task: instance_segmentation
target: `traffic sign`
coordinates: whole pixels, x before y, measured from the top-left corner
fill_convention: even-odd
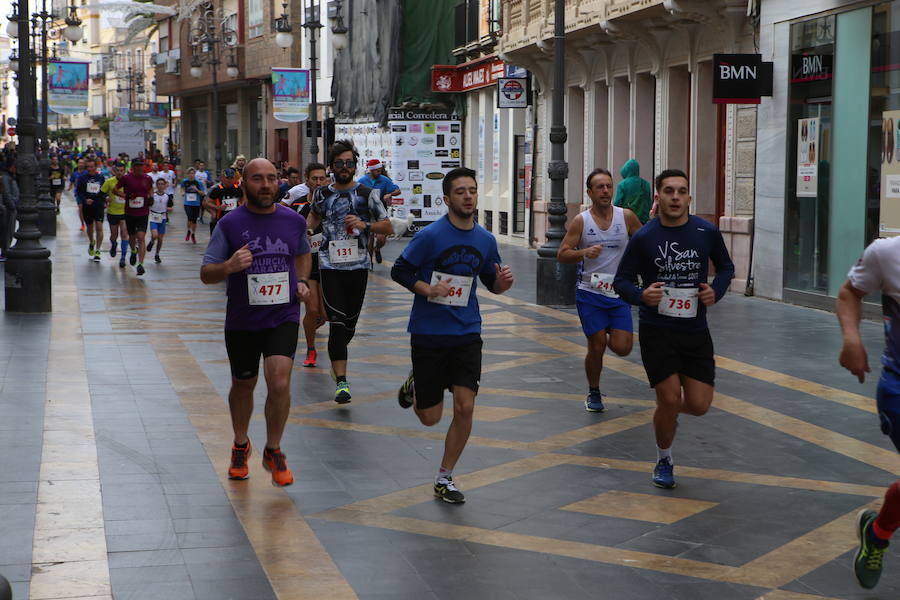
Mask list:
[[[7,134],[10,136],[15,136],[16,134],[16,128],[14,127],[9,127],[7,130]]]

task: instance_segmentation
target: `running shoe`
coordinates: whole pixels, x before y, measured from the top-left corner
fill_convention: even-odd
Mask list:
[[[162,262],[160,257],[157,253],[154,257],[154,261],[158,264],[159,264]]]
[[[93,261],[96,262],[100,262],[101,260],[101,252],[98,248],[94,250],[93,257]]]
[[[195,234],[193,233],[191,233],[191,240],[193,244],[195,244],[197,243]]]
[[[190,240],[190,235],[191,235],[190,231],[187,231],[184,240],[186,242]]]
[[[434,493],[435,497],[439,498],[445,502],[453,504],[465,503],[465,498],[462,492],[457,489],[451,477],[442,477],[435,482],[434,487]]]
[[[154,241],[155,240],[151,239],[146,248],[147,252],[153,251],[152,250],[154,244]]]
[[[308,349],[305,360],[303,362],[303,367],[315,367],[317,359],[317,351],[314,349]]]
[[[84,232],[85,230],[85,225],[83,224],[81,224],[80,229],[81,232]]]
[[[410,408],[414,402],[414,384],[413,371],[411,370],[408,376],[399,389],[397,399],[401,408],[406,409]]]
[[[249,439],[246,448],[240,448],[233,444],[231,455],[231,462],[228,471],[228,477],[232,480],[246,480],[249,476],[248,460],[252,453],[252,447]]]
[[[345,404],[351,402],[351,396],[349,383],[346,381],[341,381],[336,384],[336,387],[334,401],[340,404]]]
[[[672,489],[676,486],[674,478],[674,467],[670,459],[665,458],[659,460],[654,470],[652,481],[655,486],[665,489]]]
[[[596,392],[590,391],[584,403],[585,409],[589,412],[605,412],[605,407],[602,400],[602,394],[598,391]]]
[[[129,260],[129,262],[131,266],[135,266],[137,263],[138,254],[137,251],[132,251]]]
[[[293,475],[286,463],[286,457],[280,449],[274,450],[265,447],[262,463],[263,467],[272,474],[272,485],[278,487],[291,485],[294,481]]]
[[[142,264],[138,264],[140,265],[137,265],[136,273],[139,277],[145,274],[145,270]]]
[[[115,257],[117,252],[117,247],[115,242],[112,242],[109,250],[109,254],[111,257]]]
[[[119,263],[119,268],[125,268],[126,264],[126,260],[124,256],[124,255],[120,258]]]
[[[375,261],[379,264],[381,264],[383,260],[380,250],[381,249],[376,249],[374,253]]]
[[[94,254],[94,243],[92,240],[89,244],[89,248],[88,253],[90,258],[91,257],[92,258]]]
[[[858,513],[856,530],[859,541],[859,547],[854,559],[854,571],[859,584],[866,589],[873,589],[877,584],[881,574],[884,554],[888,546],[886,541],[884,546],[879,548],[872,543],[870,536],[870,531],[877,516],[877,512],[870,510],[863,510]]]

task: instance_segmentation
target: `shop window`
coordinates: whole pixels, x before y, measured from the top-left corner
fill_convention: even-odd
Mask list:
[[[873,11],[872,60],[870,83],[870,124],[868,148],[866,198],[866,245],[878,237],[888,237],[900,234],[900,0],[876,6]]]
[[[835,21],[834,15],[792,25],[791,32],[790,103],[788,110],[785,245],[785,287],[805,291],[828,293],[828,258],[830,187],[830,162],[831,150]]]

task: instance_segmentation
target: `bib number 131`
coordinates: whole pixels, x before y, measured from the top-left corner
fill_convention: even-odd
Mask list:
[[[697,313],[698,299],[698,292],[697,288],[673,288],[663,287],[663,297],[658,308],[658,313],[669,316],[679,318],[691,318],[696,317]]]

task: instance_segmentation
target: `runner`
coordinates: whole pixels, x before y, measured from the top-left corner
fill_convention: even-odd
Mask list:
[[[83,209],[83,199],[79,194],[77,190],[77,180],[86,172],[84,159],[78,159],[76,169],[73,170],[69,178],[68,189],[72,191],[78,208],[80,223],[81,221],[80,231],[85,231],[85,225]]]
[[[209,231],[211,235],[218,221],[241,204],[243,199],[243,189],[235,182],[236,174],[233,168],[227,168],[222,171],[221,182],[210,188],[203,202],[203,207],[210,215]]]
[[[257,381],[261,354],[268,393],[265,406],[267,441],[263,456],[263,467],[271,472],[273,485],[284,486],[293,484],[293,476],[280,449],[280,444],[290,408],[290,381],[299,328],[300,309],[298,299],[305,301],[310,297],[307,282],[310,266],[305,219],[273,201],[278,190],[274,166],[268,160],[259,158],[246,165],[243,186],[248,202],[226,216],[214,231],[204,256],[201,277],[204,284],[215,284],[227,280],[227,306],[225,322],[225,339],[232,375],[229,399],[234,435],[229,479],[244,480],[250,475],[247,463],[252,451],[248,430],[253,408],[253,392]]]
[[[288,167],[285,172],[285,181],[279,184],[278,201],[281,202],[286,198],[289,190],[301,184],[301,174],[298,168],[292,167]]]
[[[435,426],[443,415],[443,389],[450,389],[453,397],[453,418],[447,433],[442,461],[434,482],[434,495],[449,503],[462,503],[466,499],[453,483],[452,472],[471,434],[473,410],[480,380],[482,355],[481,318],[476,292],[476,275],[486,288],[499,295],[511,288],[513,277],[509,266],[502,266],[496,239],[474,220],[477,203],[476,171],[465,168],[456,168],[447,173],[442,182],[447,214],[418,232],[395,263],[391,272],[392,278],[415,294],[408,327],[411,337],[412,371],[398,393],[399,404],[406,409],[412,405],[421,423],[427,426]]]
[[[621,357],[631,353],[633,342],[632,308],[612,290],[612,282],[629,238],[642,226],[633,211],[612,205],[613,181],[611,173],[607,169],[597,168],[586,179],[587,193],[592,202],[592,207],[576,216],[572,221],[558,251],[558,261],[565,264],[578,263],[578,275],[576,295],[576,304],[583,331],[588,341],[588,349],[584,363],[589,389],[584,408],[590,412],[601,412],[605,410],[600,389],[600,381],[604,353],[607,347]]]
[[[882,432],[889,436],[895,447],[900,451],[900,236],[886,239],[876,239],[866,249],[857,264],[850,270],[847,280],[840,289],[837,301],[837,315],[843,333],[843,344],[839,360],[841,365],[857,377],[860,383],[864,382],[865,374],[871,371],[859,331],[863,297],[881,291],[885,333],[885,347],[881,358],[882,370],[877,389],[876,399]],[[877,585],[881,574],[884,555],[891,538],[900,525],[900,481],[895,481],[888,488],[880,511],[863,510],[858,513],[856,528],[859,544],[854,560],[854,573],[862,588],[871,589]]]
[[[147,252],[152,251],[155,243],[156,249],[154,259],[157,264],[161,263],[160,253],[166,232],[166,227],[168,219],[168,214],[171,210],[173,203],[167,191],[167,181],[162,177],[158,177],[155,183],[155,188],[153,196],[153,202],[149,214],[149,225],[151,233],[151,240],[147,245]]]
[[[315,367],[317,360],[317,351],[315,345],[316,330],[326,322],[326,313],[322,296],[320,282],[318,251],[322,238],[322,225],[308,232],[311,251],[311,270],[309,279],[310,297],[302,322],[307,346],[306,356],[303,363],[304,367]],[[311,207],[311,199],[317,188],[327,183],[328,179],[325,166],[319,163],[307,163],[305,170],[306,183],[297,185],[290,189],[287,196],[284,200],[285,205],[301,214],[304,218],[308,218]],[[292,195],[301,190],[305,191],[303,195],[292,199]]]
[[[622,257],[614,282],[614,290],[630,304],[639,305],[639,335],[642,360],[650,385],[655,388],[657,406],[653,416],[658,458],[652,481],[658,487],[670,489],[675,487],[672,450],[679,413],[701,416],[707,412],[713,399],[715,373],[714,350],[706,319],[707,308],[723,298],[734,275],[734,268],[720,232],[715,226],[689,213],[691,199],[687,175],[679,170],[665,170],[655,179],[659,215],[633,235]],[[709,260],[714,263],[716,275],[711,287],[708,283]],[[646,287],[638,287],[639,274]]]
[[[381,197],[386,209],[391,205],[391,198],[401,194],[400,188],[387,176],[385,167],[381,161],[377,159],[372,159],[367,162],[366,167],[367,173],[358,180],[360,184],[377,189],[382,193]],[[380,265],[382,261],[381,250],[384,246],[386,242],[386,236],[381,234],[376,234],[370,237],[368,248],[370,256],[374,255],[375,261]]]
[[[132,169],[119,180],[114,191],[117,195],[124,195],[126,201],[125,210],[125,220],[131,247],[131,255],[129,261],[133,267],[137,263],[136,273],[139,277],[145,273],[143,262],[146,254],[145,239],[148,224],[150,207],[152,200],[152,181],[150,177],[143,173],[143,161],[139,158],[132,160]]]
[[[353,336],[365,296],[370,259],[366,251],[368,238],[371,232],[390,234],[392,229],[378,191],[359,184],[353,180],[358,158],[358,154],[351,141],[338,140],[329,150],[329,161],[336,180],[333,184],[316,189],[308,225],[313,231],[323,224],[323,238],[319,256],[320,278],[325,306],[330,324],[328,348],[332,376],[336,382],[335,401],[341,404],[351,402],[350,388],[347,378],[347,347]]]
[[[51,157],[50,174],[51,194],[54,199],[57,214],[60,214],[61,197],[64,186],[64,168],[60,165],[58,157],[55,155]]]
[[[203,183],[196,179],[196,172],[194,168],[189,168],[186,174],[186,178],[182,181],[181,185],[184,191],[184,209],[187,219],[187,230],[185,236],[185,242],[190,241],[196,245],[196,234],[197,222],[200,216],[202,201],[206,189]]]
[[[169,200],[173,203],[170,206],[174,205],[174,199],[176,179],[176,174],[169,163],[163,162],[160,172],[160,176],[166,180],[166,192],[169,196]]]
[[[100,261],[100,249],[103,237],[103,226],[106,194],[102,193],[101,189],[105,181],[104,177],[98,173],[96,160],[90,159],[85,162],[86,173],[77,179],[76,192],[83,200],[83,217],[86,225],[89,244],[88,254],[96,262]]]
[[[125,201],[124,196],[114,194],[119,179],[125,174],[124,164],[116,162],[113,167],[113,176],[106,180],[100,190],[107,196],[107,217],[110,233],[110,246],[109,253],[111,257],[116,257],[117,242],[121,237],[121,257],[119,263],[120,269],[125,267],[125,258],[129,244],[127,230],[124,218]]]

